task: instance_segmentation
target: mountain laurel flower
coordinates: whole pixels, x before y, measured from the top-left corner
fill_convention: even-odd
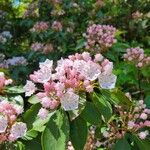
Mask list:
[[[53,110],[55,109],[60,105],[66,111],[68,111],[78,109],[79,103],[80,91],[83,92],[89,92],[89,93],[94,91],[94,87],[99,79],[99,85],[100,83],[101,88],[107,89],[111,89],[115,87],[116,80],[116,76],[112,74],[113,67],[113,63],[108,60],[103,58],[102,54],[96,55],[94,56],[96,57],[91,57],[89,52],[84,52],[80,54],[78,53],[71,55],[66,58],[61,58],[61,59],[57,61],[57,63],[56,67],[53,67],[53,61],[48,59],[47,59],[43,62],[39,63],[39,70],[32,72],[34,73],[30,75],[30,80],[34,82],[35,84],[38,83],[36,87],[42,87],[42,89],[38,89],[43,92],[35,93],[38,97],[43,109],[42,108],[39,112],[39,116],[43,116],[45,111],[45,113],[49,113],[49,110]],[[31,83],[31,82],[29,83],[33,86],[29,86],[25,85],[25,88],[28,93],[25,95],[31,95],[31,93],[35,92],[34,87]]]
[[[46,58],[45,62],[40,63],[39,65],[40,69],[38,71],[34,71],[34,72],[35,73],[30,75],[30,79],[34,81],[34,82],[41,83],[45,83],[51,79],[52,75],[52,69],[53,61],[51,61],[47,59]]]
[[[144,51],[143,49],[139,47],[134,47],[136,48],[129,48],[127,49],[125,54],[123,56],[125,61],[127,61],[133,63],[136,67],[140,68],[145,66],[150,65],[150,57],[145,54],[144,55]]]
[[[46,119],[48,115],[48,113],[49,113],[47,109],[43,108],[41,108],[38,113],[38,116],[42,119]]]
[[[96,54],[95,57],[94,61],[97,62],[101,62],[104,58],[101,54]]]
[[[135,123],[133,121],[129,121],[128,124],[128,128],[131,129],[134,127],[135,127]]]
[[[47,30],[48,30],[49,26],[48,22],[46,22],[40,21],[42,22],[38,22],[35,24],[34,25],[32,29],[29,30],[32,32],[43,32]]]
[[[61,22],[57,21],[54,21],[52,24],[52,29],[56,31],[61,31],[62,30],[62,26]]]
[[[0,101],[0,143],[6,142],[9,141],[14,141],[18,139],[18,138],[22,138],[25,134],[27,130],[26,124],[22,122],[17,122],[17,119],[18,115],[22,113],[23,109],[22,107],[16,104],[11,103],[7,101],[3,100],[4,101]]]
[[[25,96],[31,96],[36,90],[37,89],[35,85],[32,81],[27,80],[26,85],[24,87],[25,92]]]
[[[116,41],[115,36],[116,30],[117,29],[112,26],[108,25],[98,25],[94,24],[92,25],[87,28],[87,33],[83,35],[85,36],[83,37],[85,37],[87,41],[85,46],[87,50],[98,51],[96,52],[101,52],[105,51],[105,50],[113,45]]]
[[[21,122],[15,122],[17,123],[13,124],[12,128],[11,126],[10,135],[12,135],[15,139],[22,138],[24,136],[27,130],[27,127],[25,123]]]
[[[64,95],[60,100],[61,104],[65,111],[74,110],[78,108],[79,102],[79,95],[78,95],[71,91],[67,91]]]
[[[142,113],[140,116],[141,119],[146,120],[148,117],[149,116],[145,113]]]
[[[149,134],[147,130],[146,131],[140,132],[138,135],[140,139],[144,140],[148,134]]]
[[[116,81],[117,79],[116,75],[112,74],[108,75],[100,75],[99,78],[98,77],[100,87],[104,89],[111,89],[115,88]]]
[[[1,114],[0,115],[0,133],[4,133],[8,125],[8,122],[7,117]]]
[[[6,86],[12,83],[12,79],[6,79],[5,74],[2,72],[0,72],[0,90],[1,90]]]

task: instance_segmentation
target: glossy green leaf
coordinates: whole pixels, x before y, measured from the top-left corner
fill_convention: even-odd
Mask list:
[[[83,150],[84,146],[86,142],[88,133],[87,126],[86,122],[82,119],[83,118],[78,117],[76,119],[71,122],[70,129],[70,135],[71,141],[75,149],[76,150]]]
[[[7,93],[11,93],[20,94],[25,92],[23,88],[23,86],[12,86],[14,87],[9,87],[5,88],[4,92],[5,91]]]
[[[41,105],[39,104],[34,104],[36,105],[32,105],[30,108],[30,109],[27,110],[23,116],[24,122],[27,123],[28,129],[31,129],[32,127],[33,122],[35,121],[40,108],[41,108]]]
[[[65,150],[66,148],[66,144],[68,140],[69,136],[69,125],[68,118],[65,112],[61,110],[57,110],[55,114],[52,116],[47,125],[43,133],[42,134],[41,140],[42,146],[42,150]]]
[[[113,150],[131,150],[131,148],[128,142],[125,138],[118,140],[116,144],[114,145]]]
[[[98,111],[100,111],[101,115],[103,115],[106,121],[110,120],[109,119],[112,115],[112,109],[111,105],[106,98],[99,94],[93,93],[93,99],[92,97],[95,106],[97,107]]]
[[[31,96],[28,100],[28,102],[32,104],[36,104],[40,102],[40,101],[36,95]]]
[[[87,102],[84,110],[82,111],[81,116],[83,119],[92,124],[97,125],[101,123],[101,115],[100,111],[98,111],[97,107],[92,103],[91,102]]]

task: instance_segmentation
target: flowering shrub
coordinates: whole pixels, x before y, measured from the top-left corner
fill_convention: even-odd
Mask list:
[[[38,97],[43,108],[41,109],[40,110],[38,115],[42,118],[46,118],[48,114],[47,108],[48,109],[52,110],[57,108],[58,107],[60,103],[64,110],[68,111],[78,109],[79,103],[79,97],[80,97],[79,93],[83,92],[87,92],[89,93],[93,92],[95,86],[97,86],[95,81],[98,79],[99,84],[101,88],[106,89],[111,89],[115,87],[116,77],[113,73],[112,75],[113,64],[109,60],[102,58],[104,57],[100,54],[96,54],[94,60],[90,55],[90,53],[86,52],[81,53],[83,54],[77,54],[68,56],[68,58],[64,59],[58,60],[57,65],[55,69],[53,67],[53,61],[47,60],[39,65],[40,69],[29,76],[32,81],[27,81],[27,83],[24,87],[24,88],[26,92],[26,96],[30,96],[36,91],[41,91],[41,89],[38,89],[33,82],[43,84],[44,90],[44,92],[39,92],[36,94]]]

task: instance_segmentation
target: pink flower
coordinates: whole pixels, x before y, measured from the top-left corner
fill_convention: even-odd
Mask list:
[[[40,21],[42,22],[36,22],[38,23],[34,24],[33,28],[29,31],[33,32],[41,32],[46,31],[49,27],[48,23],[46,22]]]
[[[148,56],[144,54],[144,50],[143,49],[139,47],[134,47],[136,48],[129,48],[126,50],[126,54],[124,54],[124,60],[127,61],[132,62],[135,66],[140,68],[150,64],[150,61]]]
[[[102,61],[104,57],[100,54],[96,54],[95,56],[95,60],[94,58],[95,62],[101,62]]]
[[[116,30],[117,29],[112,26],[106,25],[98,25],[94,24],[92,25],[87,28],[87,33],[83,35],[85,36],[83,37],[85,37],[87,41],[86,45],[86,49],[94,51],[102,51],[100,52],[106,51],[104,50],[112,46],[116,41],[115,36]]]
[[[144,122],[144,126],[150,127],[150,120],[149,122],[148,120]]]
[[[39,70],[34,72],[35,73],[30,75],[30,79],[34,81],[35,82],[41,83],[45,83],[49,81],[52,77],[52,69],[53,61],[51,61],[47,59],[45,62],[39,64],[40,69]]]
[[[61,22],[57,21],[54,21],[52,25],[52,29],[57,31],[61,31],[62,30],[62,26]]]
[[[27,80],[26,85],[24,87],[25,92],[25,96],[30,96],[38,89],[34,86],[36,85],[31,81]]]
[[[86,91],[90,93],[94,91],[92,90],[94,90],[92,85],[90,85],[86,87]]]
[[[86,52],[84,52],[83,51],[82,56],[85,61],[90,61],[91,60],[90,53]]]
[[[12,84],[13,80],[12,82],[12,79],[7,79],[9,80],[5,80],[5,85],[9,85]]]
[[[48,115],[48,110],[43,108],[41,108],[38,113],[38,116],[42,119],[46,119]]]
[[[1,91],[4,86],[5,84],[5,76],[3,72],[0,72],[0,89]]]
[[[142,131],[144,132],[140,132],[138,135],[140,139],[144,140],[149,133],[147,132],[149,131]]]
[[[113,69],[113,63],[108,60],[109,59],[103,59],[105,60],[101,63],[102,69],[102,74],[107,75],[111,74]]]
[[[148,116],[146,115],[148,114],[142,113],[140,116],[141,119],[146,120]]]
[[[135,128],[135,123],[133,121],[129,121],[128,124],[128,126],[131,130],[134,126]]]

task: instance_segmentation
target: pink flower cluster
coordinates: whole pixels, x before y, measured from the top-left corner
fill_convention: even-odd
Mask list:
[[[26,92],[26,96],[30,96],[31,95],[36,91],[41,91],[36,94],[38,97],[43,107],[39,112],[39,117],[40,115],[43,119],[47,116],[49,108],[50,109],[55,109],[61,102],[61,105],[66,111],[71,110],[77,109],[79,104],[79,93],[82,92],[93,92],[94,86],[98,85],[97,84],[97,80],[98,80],[100,87],[106,89],[111,89],[115,87],[116,77],[113,73],[112,75],[113,63],[108,60],[103,58],[102,54],[97,54],[93,59],[88,52],[84,52],[81,54],[76,53],[75,55],[71,55],[67,58],[58,60],[57,65],[55,69],[53,67],[53,61],[47,59],[45,62],[39,64],[40,69],[38,71],[34,71],[34,73],[30,75],[30,79],[33,81],[27,81],[27,83],[24,87],[24,88]],[[35,85],[35,83],[38,83],[43,84],[44,89],[39,89]]]
[[[40,21],[42,22],[38,22],[35,24],[34,25],[32,29],[29,30],[32,32],[42,32],[46,31],[49,27],[49,26],[48,22],[46,22]]]
[[[38,17],[39,16],[38,9],[38,2],[34,1],[36,2],[32,1],[28,6],[26,9],[26,10],[23,15],[24,18],[34,17]]]
[[[146,127],[150,127],[150,121],[148,116],[150,115],[150,109],[147,109],[146,107],[146,103],[145,105],[143,100],[140,100],[136,105],[136,106],[133,111],[132,115],[130,116],[129,117],[130,120],[128,122],[128,129],[135,131],[139,132],[139,133],[138,134],[138,135],[141,139],[145,139],[148,134],[148,131],[147,130],[145,131],[140,132],[138,131],[143,128]]]
[[[53,51],[53,45],[50,43],[45,44],[37,42],[36,42],[31,45],[31,49],[36,52],[38,51],[39,52],[43,52],[41,53],[47,54]]]
[[[9,79],[6,78],[4,73],[2,72],[0,72],[0,94],[2,92],[3,88],[7,85],[11,84],[13,82],[11,81],[13,80]]]
[[[57,21],[54,21],[52,24],[52,29],[56,31],[61,31],[62,30],[62,26],[61,22]]]
[[[142,48],[136,47],[134,48],[129,48],[126,50],[126,54],[123,55],[125,56],[123,56],[125,60],[133,63],[137,66],[135,67],[139,67],[140,68],[150,64],[150,57],[144,54],[144,50]]]
[[[86,45],[85,44],[87,50],[101,52],[105,51],[105,50],[113,45],[116,41],[115,36],[116,30],[117,29],[112,26],[108,25],[98,25],[94,24],[90,26],[87,29],[87,33],[82,36],[85,36],[86,40],[87,40]]]
[[[0,144],[4,143],[2,142],[10,141],[14,141],[18,139],[18,138],[22,138],[25,134],[27,130],[26,124],[22,122],[17,122],[17,118],[19,114],[20,115],[23,111],[23,107],[20,106],[16,104],[11,104],[10,102],[6,101],[1,101],[0,104]]]
[[[125,108],[124,108],[120,106],[115,106],[115,109],[114,109],[118,115],[115,119],[110,122],[109,123],[107,127],[102,133],[105,139],[105,140],[100,142],[100,145],[107,147],[111,148],[116,141],[117,140],[123,138],[127,132],[129,132],[135,134],[141,139],[143,140],[144,139],[149,135],[148,130],[144,130],[145,127],[150,127],[150,119],[149,117],[150,113],[150,109],[146,108],[146,104],[145,106],[143,99],[139,101],[134,103],[131,107],[131,108],[126,111]],[[115,121],[118,120],[120,121]]]

